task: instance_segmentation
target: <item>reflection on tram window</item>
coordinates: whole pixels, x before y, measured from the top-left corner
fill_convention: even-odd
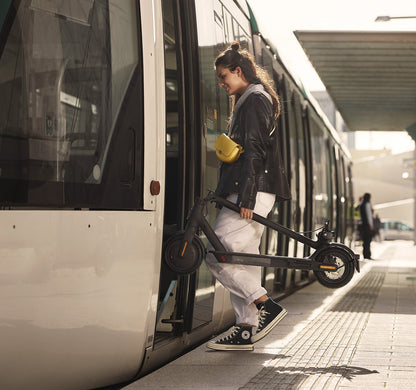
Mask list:
[[[136,6],[133,0],[118,2],[110,0],[81,0],[68,2],[44,0],[21,1],[0,60],[0,161],[2,188],[1,201],[13,203],[41,204],[45,192],[53,187],[56,197],[47,194],[51,206],[67,206],[72,195],[62,183],[101,184],[105,172],[110,143],[122,103],[133,74],[138,64]],[[78,193],[77,198],[82,203],[89,204],[90,200],[80,198]]]
[[[197,0],[196,5],[197,25],[199,48],[199,60],[201,83],[201,99],[203,131],[202,144],[202,160],[204,176],[202,190],[204,195],[209,190],[215,189],[218,181],[219,163],[216,156],[214,144],[219,134],[226,132],[231,108],[230,99],[223,89],[219,87],[214,67],[214,60],[232,41],[239,40],[243,48],[251,49],[251,38],[249,34],[250,28],[247,19],[235,20],[241,13],[226,8],[220,1],[208,2],[204,0]],[[214,295],[214,283],[212,275],[204,262],[199,269],[194,309],[193,324],[194,328],[212,320],[212,310]],[[215,219],[217,210],[211,207],[206,218],[212,223]],[[226,3],[231,7],[231,3]]]
[[[321,226],[328,219],[330,219],[329,211],[330,207],[329,189],[330,181],[329,162],[327,158],[326,142],[322,128],[315,122],[316,118],[313,116],[310,122],[311,130],[311,144],[313,160],[312,168],[313,170],[313,209],[315,210],[314,214],[313,229],[316,229]],[[326,180],[322,180],[322,178],[326,178]]]
[[[214,67],[214,61],[220,52],[227,48],[232,41],[236,40],[240,41],[241,46],[251,50],[251,44],[250,27],[246,19],[236,20],[234,16],[241,13],[226,8],[221,2],[217,0],[212,3],[200,0],[196,2],[198,38],[200,46],[201,92],[204,139],[205,171],[203,189],[204,193],[210,189],[215,189],[218,181],[219,165],[215,152],[214,144],[219,135],[226,132],[231,108],[230,99],[225,92],[219,86]],[[208,217],[211,221],[216,217],[212,212]]]

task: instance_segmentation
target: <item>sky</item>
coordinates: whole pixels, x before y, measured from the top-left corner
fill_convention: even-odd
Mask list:
[[[310,63],[293,33],[296,30],[349,30],[356,31],[416,31],[416,0],[283,0],[248,0],[251,7],[256,17],[259,28],[263,35],[273,43],[284,62],[295,78],[301,81],[306,88],[311,91],[324,90],[324,86]],[[374,133],[361,132],[357,136],[362,142],[356,142],[359,148],[379,149],[390,148],[394,154],[414,149],[414,143],[406,132],[389,134],[383,132],[383,137],[374,137]],[[375,22],[376,17],[387,15],[392,17],[407,16],[414,16],[414,19],[394,19],[388,22]]]

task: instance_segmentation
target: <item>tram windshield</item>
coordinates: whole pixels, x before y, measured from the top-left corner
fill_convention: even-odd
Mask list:
[[[45,205],[61,207],[71,205],[71,195],[65,185],[72,183],[78,184],[75,203],[93,207],[87,187],[101,184],[110,143],[123,99],[138,66],[137,6],[134,0],[29,0],[13,3],[20,4],[15,12],[7,12],[11,2],[3,2],[0,11],[1,34],[0,57],[0,204]]]

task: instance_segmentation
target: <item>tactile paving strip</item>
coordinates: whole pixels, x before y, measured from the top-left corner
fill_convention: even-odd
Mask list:
[[[335,389],[343,378],[349,378],[362,374],[369,374],[368,370],[363,368],[350,366],[357,345],[364,331],[376,299],[385,279],[385,272],[369,272],[348,292],[341,299],[311,322],[311,324],[290,341],[273,360],[244,386],[239,390],[269,390],[274,389],[283,390],[304,388],[324,390]]]

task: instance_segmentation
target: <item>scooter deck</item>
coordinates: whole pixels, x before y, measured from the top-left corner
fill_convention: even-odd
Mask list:
[[[247,253],[229,252],[211,251],[220,263],[224,263],[248,265],[283,268],[290,269],[312,270],[321,271],[337,271],[340,267],[334,264],[323,263],[315,260],[311,257],[304,258],[300,258],[280,256],[273,256]]]

